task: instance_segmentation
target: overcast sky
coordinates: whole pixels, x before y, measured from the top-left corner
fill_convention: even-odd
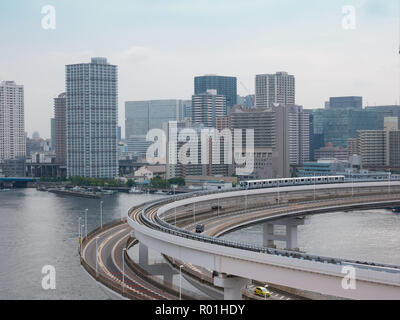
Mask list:
[[[254,78],[256,74],[286,71],[296,76],[296,102],[307,108],[321,108],[330,96],[360,95],[364,97],[364,104],[374,105],[395,104],[400,99],[399,0],[144,0],[0,0],[0,80],[13,80],[25,86],[26,130],[30,136],[36,130],[44,137],[50,137],[50,119],[53,115],[53,98],[65,90],[65,64],[89,62],[92,56],[103,56],[119,67],[119,121],[124,129],[124,101],[150,99],[190,99],[193,92],[193,78],[198,75],[211,74],[238,76],[238,94],[245,95],[254,93]],[[42,8],[46,5],[53,5],[56,11],[56,30],[42,29]],[[346,4],[355,7],[356,29],[344,29],[341,24],[345,14],[341,11]]]

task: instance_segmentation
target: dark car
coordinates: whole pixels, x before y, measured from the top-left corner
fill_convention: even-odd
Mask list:
[[[195,229],[196,233],[200,233],[204,232],[204,225],[202,224],[197,224]]]

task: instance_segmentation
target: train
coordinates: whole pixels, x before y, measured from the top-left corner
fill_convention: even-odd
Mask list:
[[[278,187],[290,186],[307,185],[322,184],[345,183],[345,176],[316,176],[314,177],[305,177],[289,178],[275,179],[253,180],[248,180],[240,181],[240,187],[243,189],[256,189]]]

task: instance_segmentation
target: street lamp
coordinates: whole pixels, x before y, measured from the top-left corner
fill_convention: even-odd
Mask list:
[[[83,239],[81,239],[80,250],[81,252],[80,253],[82,257],[82,251]],[[83,235],[83,229],[85,226],[86,225],[81,225],[81,235]]]
[[[125,257],[126,248],[123,248],[122,255],[122,270],[123,268],[122,277],[122,291],[124,294],[125,284],[125,260],[124,255]]]
[[[391,172],[389,169],[389,195],[391,192]]]
[[[81,217],[79,217],[78,220],[78,236],[81,237]]]
[[[103,221],[102,217],[103,213],[103,201],[100,201],[100,219],[101,229],[103,229]]]
[[[184,266],[185,265],[180,265],[179,270],[180,268],[180,281],[179,296],[179,300],[182,300],[182,296],[181,292],[182,286],[182,269]]]
[[[81,236],[81,217],[79,217],[78,220],[78,236],[79,246],[79,250],[81,250],[82,237]]]
[[[177,222],[176,218],[177,220],[176,214],[177,216],[177,212],[176,203],[174,209],[175,217],[175,227],[177,223]],[[174,201],[176,202],[175,191],[176,185],[172,185],[173,191]]]
[[[316,199],[316,175],[314,171],[314,202]]]
[[[85,209],[85,238],[87,238],[87,215],[88,209]]]
[[[196,210],[195,205],[195,201],[193,204],[193,209],[194,223],[196,223],[196,218],[195,213],[196,215],[195,210]]]
[[[98,275],[98,242],[99,236],[96,236],[95,240],[96,238],[96,278]]]
[[[279,179],[277,183],[278,183],[277,193],[278,199],[278,206],[280,203],[280,198],[279,183]]]

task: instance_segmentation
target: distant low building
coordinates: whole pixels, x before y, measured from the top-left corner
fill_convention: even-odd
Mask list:
[[[7,159],[3,161],[2,169],[4,177],[25,177],[26,175],[26,159],[23,157],[18,157],[14,159]]]
[[[314,157],[316,161],[320,160],[321,159],[328,159],[347,160],[348,158],[348,152],[347,148],[339,147],[334,147],[332,143],[328,143],[326,146],[316,150],[314,150]]]
[[[161,165],[155,166],[145,165],[147,166],[143,166],[137,170],[135,172],[134,176],[135,180],[145,181],[149,181],[154,178],[158,176],[162,179],[166,179],[166,167],[165,165]]]
[[[191,188],[203,189],[214,190],[225,190],[231,188],[238,183],[238,178],[236,177],[209,176],[208,176],[185,176],[185,183],[186,187]]]
[[[309,162],[304,164],[298,171],[298,177],[327,176],[344,176],[346,181],[378,181],[389,180],[389,175],[391,180],[400,180],[400,175],[394,175],[387,171],[371,171],[363,169],[361,164],[360,157],[352,156],[350,161],[342,161],[335,159],[323,159],[316,162]]]

